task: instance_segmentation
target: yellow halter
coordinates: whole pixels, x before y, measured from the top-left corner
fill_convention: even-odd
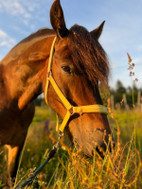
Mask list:
[[[48,103],[47,97],[49,85],[50,82],[55,91],[58,96],[62,102],[64,106],[67,110],[66,114],[61,124],[58,128],[58,132],[59,130],[60,134],[63,134],[64,130],[67,125],[68,121],[69,121],[70,117],[76,113],[80,115],[81,115],[85,113],[99,113],[108,114],[108,110],[105,106],[101,105],[96,105],[78,106],[76,107],[71,105],[70,103],[64,95],[58,86],[52,75],[52,70],[51,65],[52,67],[53,57],[55,48],[56,36],[53,41],[51,49],[50,54],[48,65],[47,73],[47,77],[45,89],[45,101],[47,105]]]

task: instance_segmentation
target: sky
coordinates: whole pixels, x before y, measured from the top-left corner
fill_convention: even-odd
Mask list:
[[[105,21],[104,29],[99,41],[103,47],[107,54],[109,59],[110,65],[110,75],[109,84],[111,87],[115,87],[116,81],[120,79],[125,87],[132,86],[132,81],[138,78],[137,87],[142,87],[142,0],[75,0],[61,0],[61,4],[63,9],[67,28],[69,28],[76,23],[85,27],[90,31],[94,29],[102,23],[100,22]],[[46,27],[51,28],[49,14],[50,10],[53,0],[0,0],[0,61],[10,50],[10,49],[20,41],[32,33],[36,32],[38,29]],[[129,78],[128,61],[127,52],[129,53],[135,66],[133,71],[135,72],[135,76]]]

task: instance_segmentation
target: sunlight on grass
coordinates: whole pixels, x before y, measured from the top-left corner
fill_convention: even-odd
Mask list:
[[[141,125],[142,119],[142,114],[139,112],[125,111],[114,112],[115,120],[109,117],[110,124],[112,129],[115,136],[116,145],[111,154],[108,151],[104,159],[101,159],[95,151],[94,159],[89,159],[85,157],[74,151],[67,150],[67,151],[60,150],[56,155],[46,166],[43,170],[34,181],[28,188],[32,189],[39,188],[44,188],[70,189],[103,188],[138,188],[142,188],[142,164],[141,160],[142,154],[142,129]],[[56,120],[55,115],[52,110],[45,107],[40,108],[38,106],[36,109],[36,114],[32,124],[29,130],[26,146],[21,164],[20,170],[18,176],[18,184],[23,183],[24,180],[29,177],[34,170],[42,163],[47,156],[49,151],[52,147],[53,143],[56,143],[57,135],[55,130]],[[3,173],[5,168],[1,167],[0,172],[0,187],[3,183],[4,177]],[[1,149],[0,154],[0,161],[4,163],[3,155],[3,151]],[[134,123],[135,127],[136,132],[134,132]]]

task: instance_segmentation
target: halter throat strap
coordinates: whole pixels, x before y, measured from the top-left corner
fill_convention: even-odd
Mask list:
[[[60,134],[63,134],[64,130],[67,125],[69,120],[72,115],[77,114],[81,115],[85,113],[99,113],[108,114],[108,110],[105,106],[96,104],[94,105],[79,106],[75,106],[71,105],[71,104],[64,95],[58,86],[52,74],[52,69],[53,57],[55,49],[56,36],[53,41],[52,46],[50,52],[49,60],[48,65],[46,81],[45,90],[44,92],[45,96],[45,101],[47,105],[48,103],[48,96],[47,98],[48,92],[49,84],[51,84],[62,103],[66,109],[66,114],[61,124],[61,125],[56,127]]]

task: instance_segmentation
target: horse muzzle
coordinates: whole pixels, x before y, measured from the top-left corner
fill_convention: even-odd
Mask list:
[[[80,136],[79,137],[75,136],[73,138],[73,142],[75,146],[76,148],[77,146],[78,151],[85,155],[89,157],[93,157],[96,152],[97,152],[103,159],[107,151],[112,152],[113,149],[115,145],[114,142],[113,136],[111,136],[105,133],[106,132],[97,131],[97,130],[93,132],[80,132]]]

